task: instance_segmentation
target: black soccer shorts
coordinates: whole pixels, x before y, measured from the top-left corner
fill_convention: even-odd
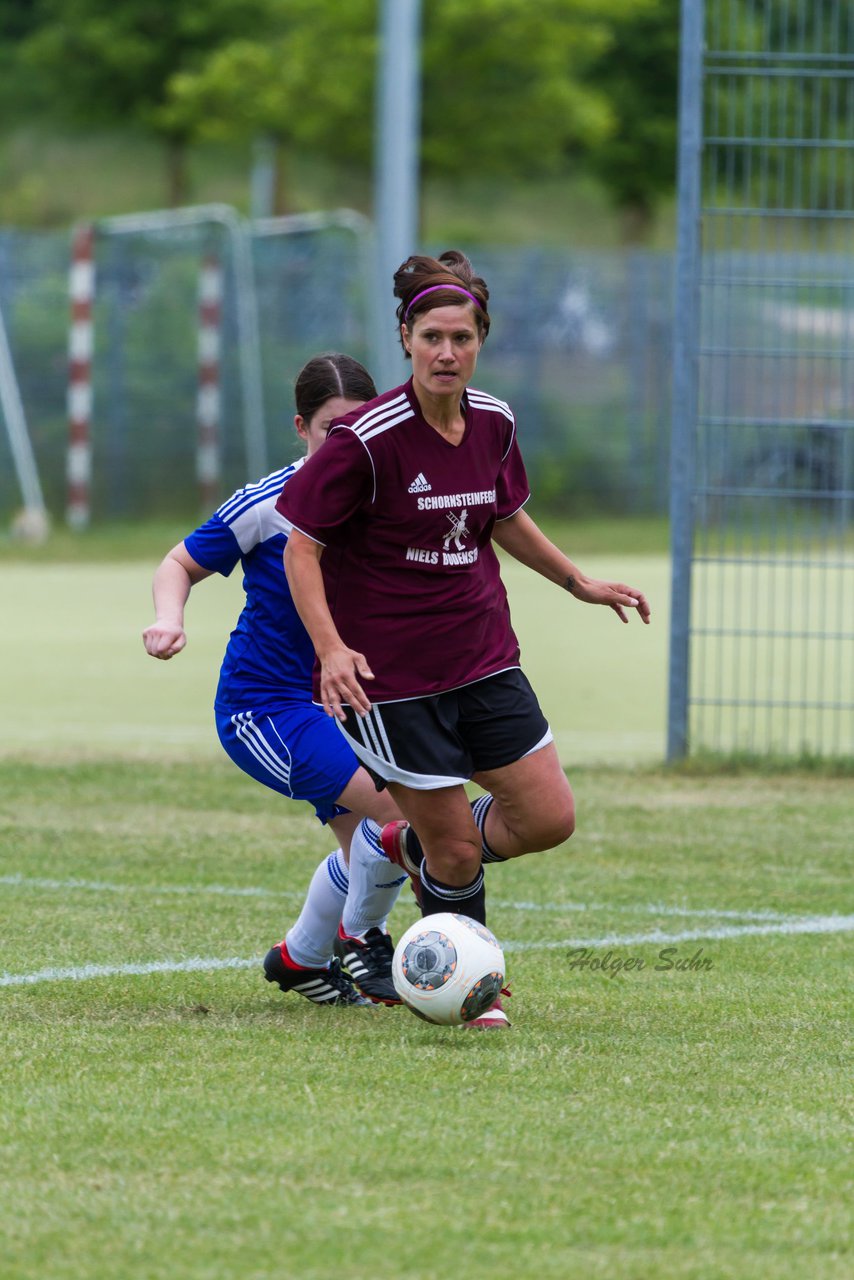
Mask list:
[[[372,705],[371,712],[362,717],[348,707],[346,722],[338,723],[361,762],[377,781],[397,782],[421,791],[462,784],[476,773],[509,765],[554,740],[527,676],[518,668],[512,668],[461,687],[434,695]]]

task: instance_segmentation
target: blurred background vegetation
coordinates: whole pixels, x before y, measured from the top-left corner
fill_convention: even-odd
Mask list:
[[[219,200],[250,213],[252,160],[261,150],[275,158],[274,214],[342,205],[370,214],[379,0],[86,0],[0,0],[0,223],[30,229],[58,228],[77,219]],[[425,240],[612,247],[625,242],[663,248],[672,242],[680,0],[428,0],[423,4],[422,235]]]
[[[422,0],[420,241],[425,250],[462,247],[491,282],[497,320],[482,358],[483,384],[515,405],[536,492],[554,514],[665,515],[669,500],[670,382],[680,0]],[[74,223],[155,209],[223,203],[250,217],[346,207],[373,216],[375,106],[381,0],[0,0],[0,299],[48,506],[59,513],[65,490],[68,232]],[[93,379],[96,414],[93,490],[98,518],[173,516],[195,491],[197,286],[205,239],[182,230],[172,238],[99,236]],[[721,73],[707,86],[707,132],[758,139],[772,119],[783,135],[823,138],[810,152],[808,184],[787,146],[767,147],[753,169],[746,146],[705,148],[706,188],[728,216],[757,203],[739,243],[747,251],[786,253],[785,281],[769,300],[760,285],[729,299],[731,336],[750,351],[767,324],[793,323],[786,305],[830,307],[826,328],[845,319],[835,304],[847,257],[827,258],[822,274],[832,291],[815,284],[815,251],[849,255],[847,218],[831,216],[851,188],[839,160],[851,131],[851,92],[836,72],[825,79],[769,75],[760,96],[749,78]],[[294,446],[281,432],[291,413],[290,377],[312,350],[341,345],[370,361],[368,303],[358,277],[357,247],[331,234],[253,244],[271,458]],[[709,7],[708,46],[732,51],[796,46],[795,11],[778,0],[719,0]],[[233,265],[219,244],[227,284],[222,329],[223,481],[225,492],[245,478],[241,409]],[[844,369],[820,393],[791,361],[770,380],[769,403],[808,401],[813,418],[844,392]],[[743,467],[778,468],[780,449],[750,442],[722,450],[714,480],[727,485]],[[0,432],[0,512],[14,508],[20,497]],[[832,49],[839,5],[815,13],[809,40]],[[731,362],[729,396],[737,399],[759,381],[748,358]],[[809,337],[828,369],[838,341],[829,330]],[[818,482],[812,433],[796,488]],[[258,172],[272,173],[266,208],[258,208]],[[806,184],[813,217],[785,216],[803,203]],[[718,219],[724,240],[705,249],[726,251],[731,221]]]

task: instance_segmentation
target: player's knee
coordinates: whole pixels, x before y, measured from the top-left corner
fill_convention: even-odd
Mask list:
[[[562,844],[571,837],[575,829],[575,813],[573,801],[571,797],[560,805],[538,816],[535,828],[529,834],[530,851],[542,851],[554,848]]]
[[[453,885],[471,883],[479,873],[482,857],[480,845],[472,840],[455,838],[437,842],[425,850],[428,860],[428,868],[433,876],[441,882]]]
[[[559,827],[561,833],[558,843],[561,843],[567,840],[573,835],[575,828],[575,811],[573,801],[570,799],[563,811]]]

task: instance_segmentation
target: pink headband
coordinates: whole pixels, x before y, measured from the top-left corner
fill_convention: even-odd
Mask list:
[[[413,307],[418,300],[427,295],[438,290],[451,290],[460,292],[464,294],[480,309],[482,309],[479,301],[473,294],[463,287],[455,284],[447,283],[449,284],[440,284],[426,288],[415,296],[409,304],[406,310],[405,316],[408,317]]]

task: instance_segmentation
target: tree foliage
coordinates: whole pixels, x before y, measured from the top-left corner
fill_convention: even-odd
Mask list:
[[[426,7],[423,56],[423,157],[426,170],[433,173],[552,174],[564,168],[568,151],[597,145],[611,131],[614,121],[609,102],[593,83],[584,81],[581,74],[608,45],[612,12],[628,8],[637,0],[537,0],[442,0]]]
[[[28,106],[37,98],[37,87],[32,85],[32,77],[27,75],[21,67],[19,54],[26,41],[37,28],[38,17],[31,0],[0,0],[0,110],[7,119]]]
[[[50,89],[56,115],[89,124],[112,125],[118,121],[140,125],[166,141],[177,154],[192,140],[192,133],[168,109],[170,83],[177,73],[202,61],[211,52],[251,28],[262,32],[270,17],[270,0],[146,0],[40,0],[37,25],[24,44],[23,54],[30,67],[43,77]]]
[[[612,131],[616,120],[606,97],[585,72],[610,44],[614,17],[648,7],[652,0],[541,0],[533,6],[526,0],[433,0],[424,7],[422,58],[422,157],[425,173],[452,175],[465,171],[484,174],[555,173],[565,165],[567,149],[592,148]],[[203,136],[233,136],[259,128],[279,138],[363,163],[369,161],[374,117],[378,0],[282,0],[277,17],[277,34],[271,41],[245,38],[216,50],[194,69],[174,76],[169,89],[175,117]]]
[[[89,0],[37,0],[35,28],[23,40],[28,64],[50,87],[54,111],[60,118],[105,125],[127,121],[154,133],[176,151],[204,139],[246,140],[262,134],[275,139],[281,150],[313,151],[329,160],[370,165],[374,127],[380,0]],[[647,201],[672,169],[674,111],[669,70],[675,32],[666,38],[674,0],[424,0],[422,58],[422,163],[425,174],[452,177],[556,175],[586,165],[598,171],[621,201]],[[0,14],[17,8],[16,0],[0,0]]]
[[[169,80],[167,115],[174,125],[201,139],[230,139],[265,134],[295,146],[316,149],[333,158],[347,157],[363,162],[370,156],[373,127],[373,92],[376,56],[376,0],[348,0],[345,6],[330,0],[270,0],[270,23],[266,34],[245,34],[216,48],[193,66],[179,71]]]
[[[661,193],[673,188],[676,166],[680,12],[680,0],[656,0],[653,4],[638,6],[615,17],[607,46],[586,68],[585,82],[595,85],[611,108],[615,127],[594,147],[586,149],[585,165],[602,180],[616,205],[633,216],[636,229],[641,233]]]

